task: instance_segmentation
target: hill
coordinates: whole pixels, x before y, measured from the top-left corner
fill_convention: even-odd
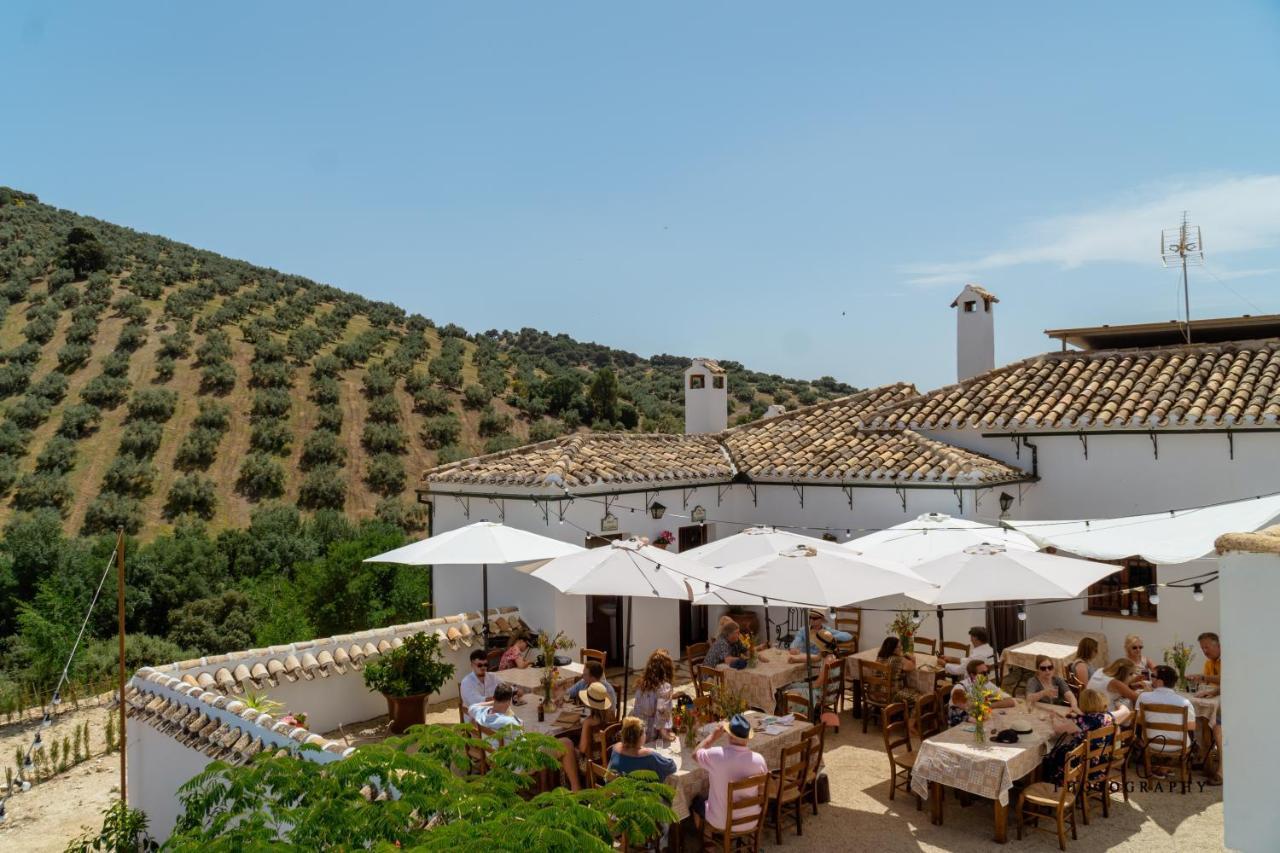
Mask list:
[[[682,425],[682,372],[689,358],[659,354],[650,358],[531,329],[473,333],[318,283],[42,204],[34,194],[0,188],[0,525],[16,511],[55,507],[71,533],[91,534],[123,527],[150,537],[186,513],[198,515],[216,528],[244,527],[256,503],[281,499],[307,509],[334,508],[357,518],[375,515],[411,527],[418,522],[412,489],[417,473],[431,465],[584,428],[680,432]],[[855,390],[828,377],[810,383],[751,371],[739,363],[721,361],[729,371],[733,422],[758,417],[770,403],[806,404]]]

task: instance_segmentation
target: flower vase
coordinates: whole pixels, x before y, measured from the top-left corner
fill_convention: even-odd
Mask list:
[[[692,749],[696,744],[696,725],[690,724],[685,729],[683,735],[683,743],[686,749]]]
[[[549,708],[552,707],[552,685],[549,681],[543,683],[543,702],[544,706]]]
[[[900,643],[902,652],[905,657],[911,657],[914,652],[914,640],[913,635],[907,634],[900,637]]]
[[[985,721],[981,721],[979,722],[975,722],[975,743],[979,745],[985,744],[987,738],[987,734],[985,728]]]
[[[1177,690],[1183,692],[1190,692],[1190,685],[1186,677],[1185,668],[1178,670]]]

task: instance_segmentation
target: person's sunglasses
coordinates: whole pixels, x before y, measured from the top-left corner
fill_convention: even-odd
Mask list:
[[[473,667],[488,669],[488,662],[477,662],[473,664]]]
[[[1037,668],[1041,671],[1053,671],[1053,665],[1045,665]]]
[[[1136,645],[1132,647],[1135,650],[1140,650],[1144,649],[1144,645]]]

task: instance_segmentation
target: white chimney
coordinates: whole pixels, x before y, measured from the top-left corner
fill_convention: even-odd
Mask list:
[[[720,432],[727,428],[728,405],[727,396],[727,377],[724,369],[712,359],[695,358],[684,374],[685,396],[685,434]]]
[[[968,284],[950,305],[956,309],[957,323],[957,379],[962,381],[994,369],[994,318],[993,305],[999,301],[995,295],[977,284]]]

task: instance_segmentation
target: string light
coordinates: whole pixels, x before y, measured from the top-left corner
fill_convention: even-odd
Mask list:
[[[1024,605],[1018,605],[1017,610],[1017,617],[1019,621],[1025,622],[1027,618],[1027,614]]]
[[[1202,585],[1198,583],[1193,585],[1193,590],[1192,597],[1195,602],[1202,602],[1204,597],[1203,592]]]
[[[1160,596],[1157,585],[1153,584],[1148,587],[1148,600],[1153,605],[1159,605],[1160,601]]]

